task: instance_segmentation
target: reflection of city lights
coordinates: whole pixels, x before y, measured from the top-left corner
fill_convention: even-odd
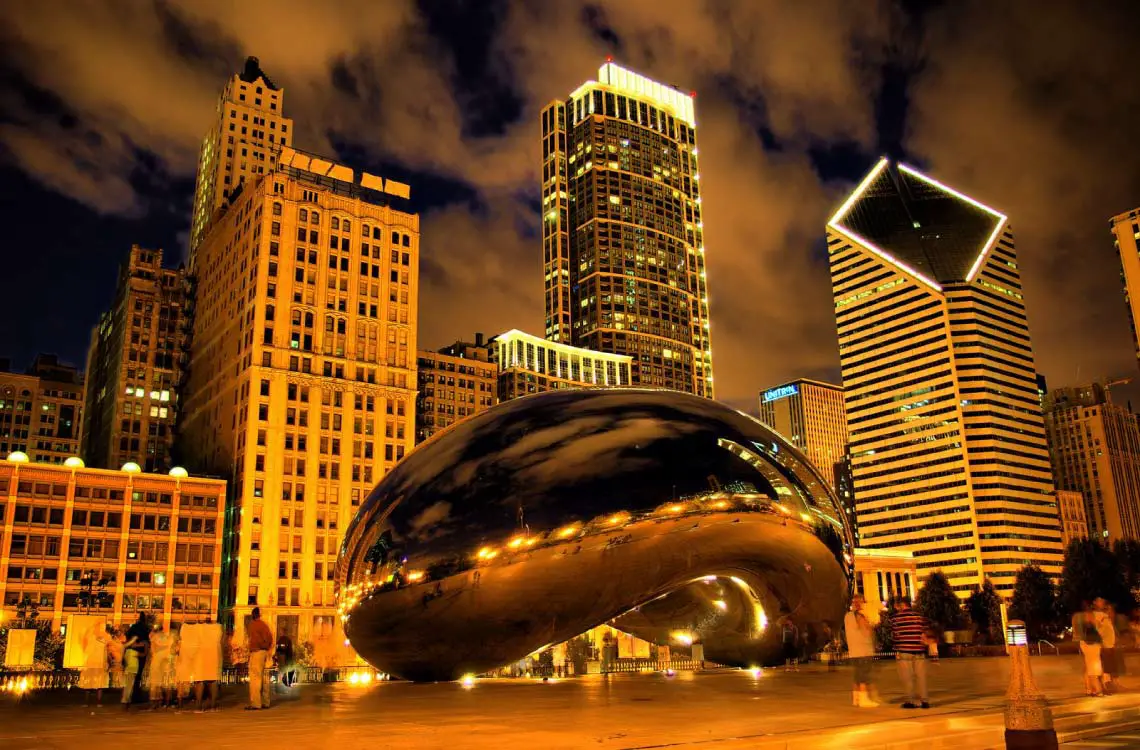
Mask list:
[[[407,578],[407,582],[416,582],[421,580],[425,577],[425,572],[421,570],[413,570],[408,573]]]
[[[668,506],[667,510],[672,513],[679,513],[684,510],[684,506],[681,504],[675,504]]]
[[[622,514],[617,514],[612,516],[608,519],[608,523],[612,525],[616,525],[622,521]]]
[[[666,668],[664,671],[665,676],[668,677],[672,677],[675,675],[675,671],[671,668]]]
[[[488,547],[482,547],[477,554],[478,559],[485,560],[490,560],[497,556],[498,551]]]
[[[537,537],[530,537],[525,540],[525,546],[529,547],[535,545],[538,541]]]
[[[802,520],[806,522],[810,522],[811,518],[809,514],[805,513],[801,513],[800,515]]]
[[[720,500],[713,503],[713,507],[717,509],[724,509],[728,507],[728,502],[724,500]]]
[[[679,631],[672,633],[672,638],[682,644],[687,645],[691,645],[693,642],[693,638],[690,633],[683,631]]]
[[[354,672],[350,674],[348,679],[351,684],[358,684],[360,681],[360,675]]]
[[[470,674],[466,674],[462,676],[460,681],[463,687],[468,688],[473,687],[475,683],[475,679],[474,675]]]
[[[572,536],[578,531],[578,527],[576,525],[572,525],[561,529],[558,533],[558,537],[562,538],[566,538]]]
[[[717,608],[723,611],[727,610],[727,603],[723,600],[715,600],[713,603]]]
[[[511,539],[508,545],[511,549],[516,549],[522,545],[524,541],[524,537],[516,537]]]
[[[755,678],[762,676],[762,669],[757,666],[752,666],[749,670],[752,676]]]
[[[707,583],[717,581],[717,576],[713,575],[708,575],[701,579]]]

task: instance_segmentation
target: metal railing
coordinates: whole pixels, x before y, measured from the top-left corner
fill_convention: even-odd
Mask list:
[[[1058,647],[1054,644],[1046,640],[1039,640],[1037,644],[1038,652],[1038,656],[1042,655],[1042,647],[1047,646],[1053,649],[1054,655],[1059,655],[1059,651]]]

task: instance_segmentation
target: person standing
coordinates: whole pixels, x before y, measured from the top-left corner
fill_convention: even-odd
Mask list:
[[[785,619],[782,625],[781,635],[783,647],[783,654],[785,659],[784,672],[798,671],[799,652],[798,650],[799,632],[790,617]]]
[[[1086,695],[1098,697],[1104,694],[1102,679],[1103,670],[1101,660],[1101,642],[1094,611],[1088,602],[1084,602],[1080,611],[1075,613],[1072,618],[1072,627],[1073,637],[1078,643],[1082,658],[1084,679]]]
[[[907,697],[901,708],[913,709],[919,706],[924,709],[930,708],[927,684],[927,669],[926,658],[928,647],[925,634],[929,626],[925,618],[911,608],[909,596],[898,597],[896,611],[891,620],[893,639],[899,673]]]
[[[865,602],[863,597],[857,595],[852,599],[850,611],[845,615],[844,624],[848,648],[848,657],[854,665],[854,680],[852,694],[853,705],[857,707],[870,708],[876,707],[880,704],[872,700],[870,693],[872,668],[874,653],[874,636],[873,627],[863,612]]]
[[[270,683],[266,674],[268,657],[272,653],[275,643],[273,634],[269,627],[261,618],[259,607],[254,607],[248,629],[249,651],[249,666],[250,703],[245,710],[257,710],[270,708]]]
[[[127,630],[124,648],[124,670],[122,696],[121,701],[124,711],[128,710],[137,682],[141,665],[144,661],[149,642],[150,633],[146,613],[139,613],[137,621]]]

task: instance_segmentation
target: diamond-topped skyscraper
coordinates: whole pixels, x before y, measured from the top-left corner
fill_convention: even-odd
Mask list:
[[[1061,574],[1061,536],[1035,376],[1035,366],[1012,231],[1006,216],[904,164],[891,164],[885,159],[878,163],[828,222],[828,240],[861,546],[914,551],[920,578],[941,568],[960,594],[989,578],[999,591],[1010,592],[1018,568],[1034,563],[1053,576]]]
[[[635,384],[664,387],[712,397],[713,386],[694,97],[608,62],[599,69],[598,80],[585,82],[567,100],[550,103],[541,114],[543,149],[543,233],[546,311],[545,336],[548,340],[599,351],[633,356],[632,377]]]

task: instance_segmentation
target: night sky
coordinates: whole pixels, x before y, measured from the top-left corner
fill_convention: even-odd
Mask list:
[[[423,215],[420,347],[438,347],[480,329],[489,334],[516,327],[541,335],[543,326],[539,190],[538,111],[594,76],[606,56],[656,79],[696,92],[717,396],[735,404],[752,404],[758,389],[797,376],[836,378],[838,358],[823,235],[830,210],[882,153],[905,159],[1012,217],[1039,368],[1055,386],[1136,372],[1108,218],[1140,205],[1140,88],[1134,81],[1140,3],[1029,3],[814,0],[429,1],[367,0],[342,2],[195,0],[50,3],[20,0],[8,4],[0,35],[0,250],[0,354],[22,367],[40,350],[82,365],[91,326],[111,299],[118,265],[132,243],[164,248],[172,266],[184,258],[197,152],[224,82],[252,54],[285,92],[285,113],[296,121],[296,145],[411,184],[414,205]]]

